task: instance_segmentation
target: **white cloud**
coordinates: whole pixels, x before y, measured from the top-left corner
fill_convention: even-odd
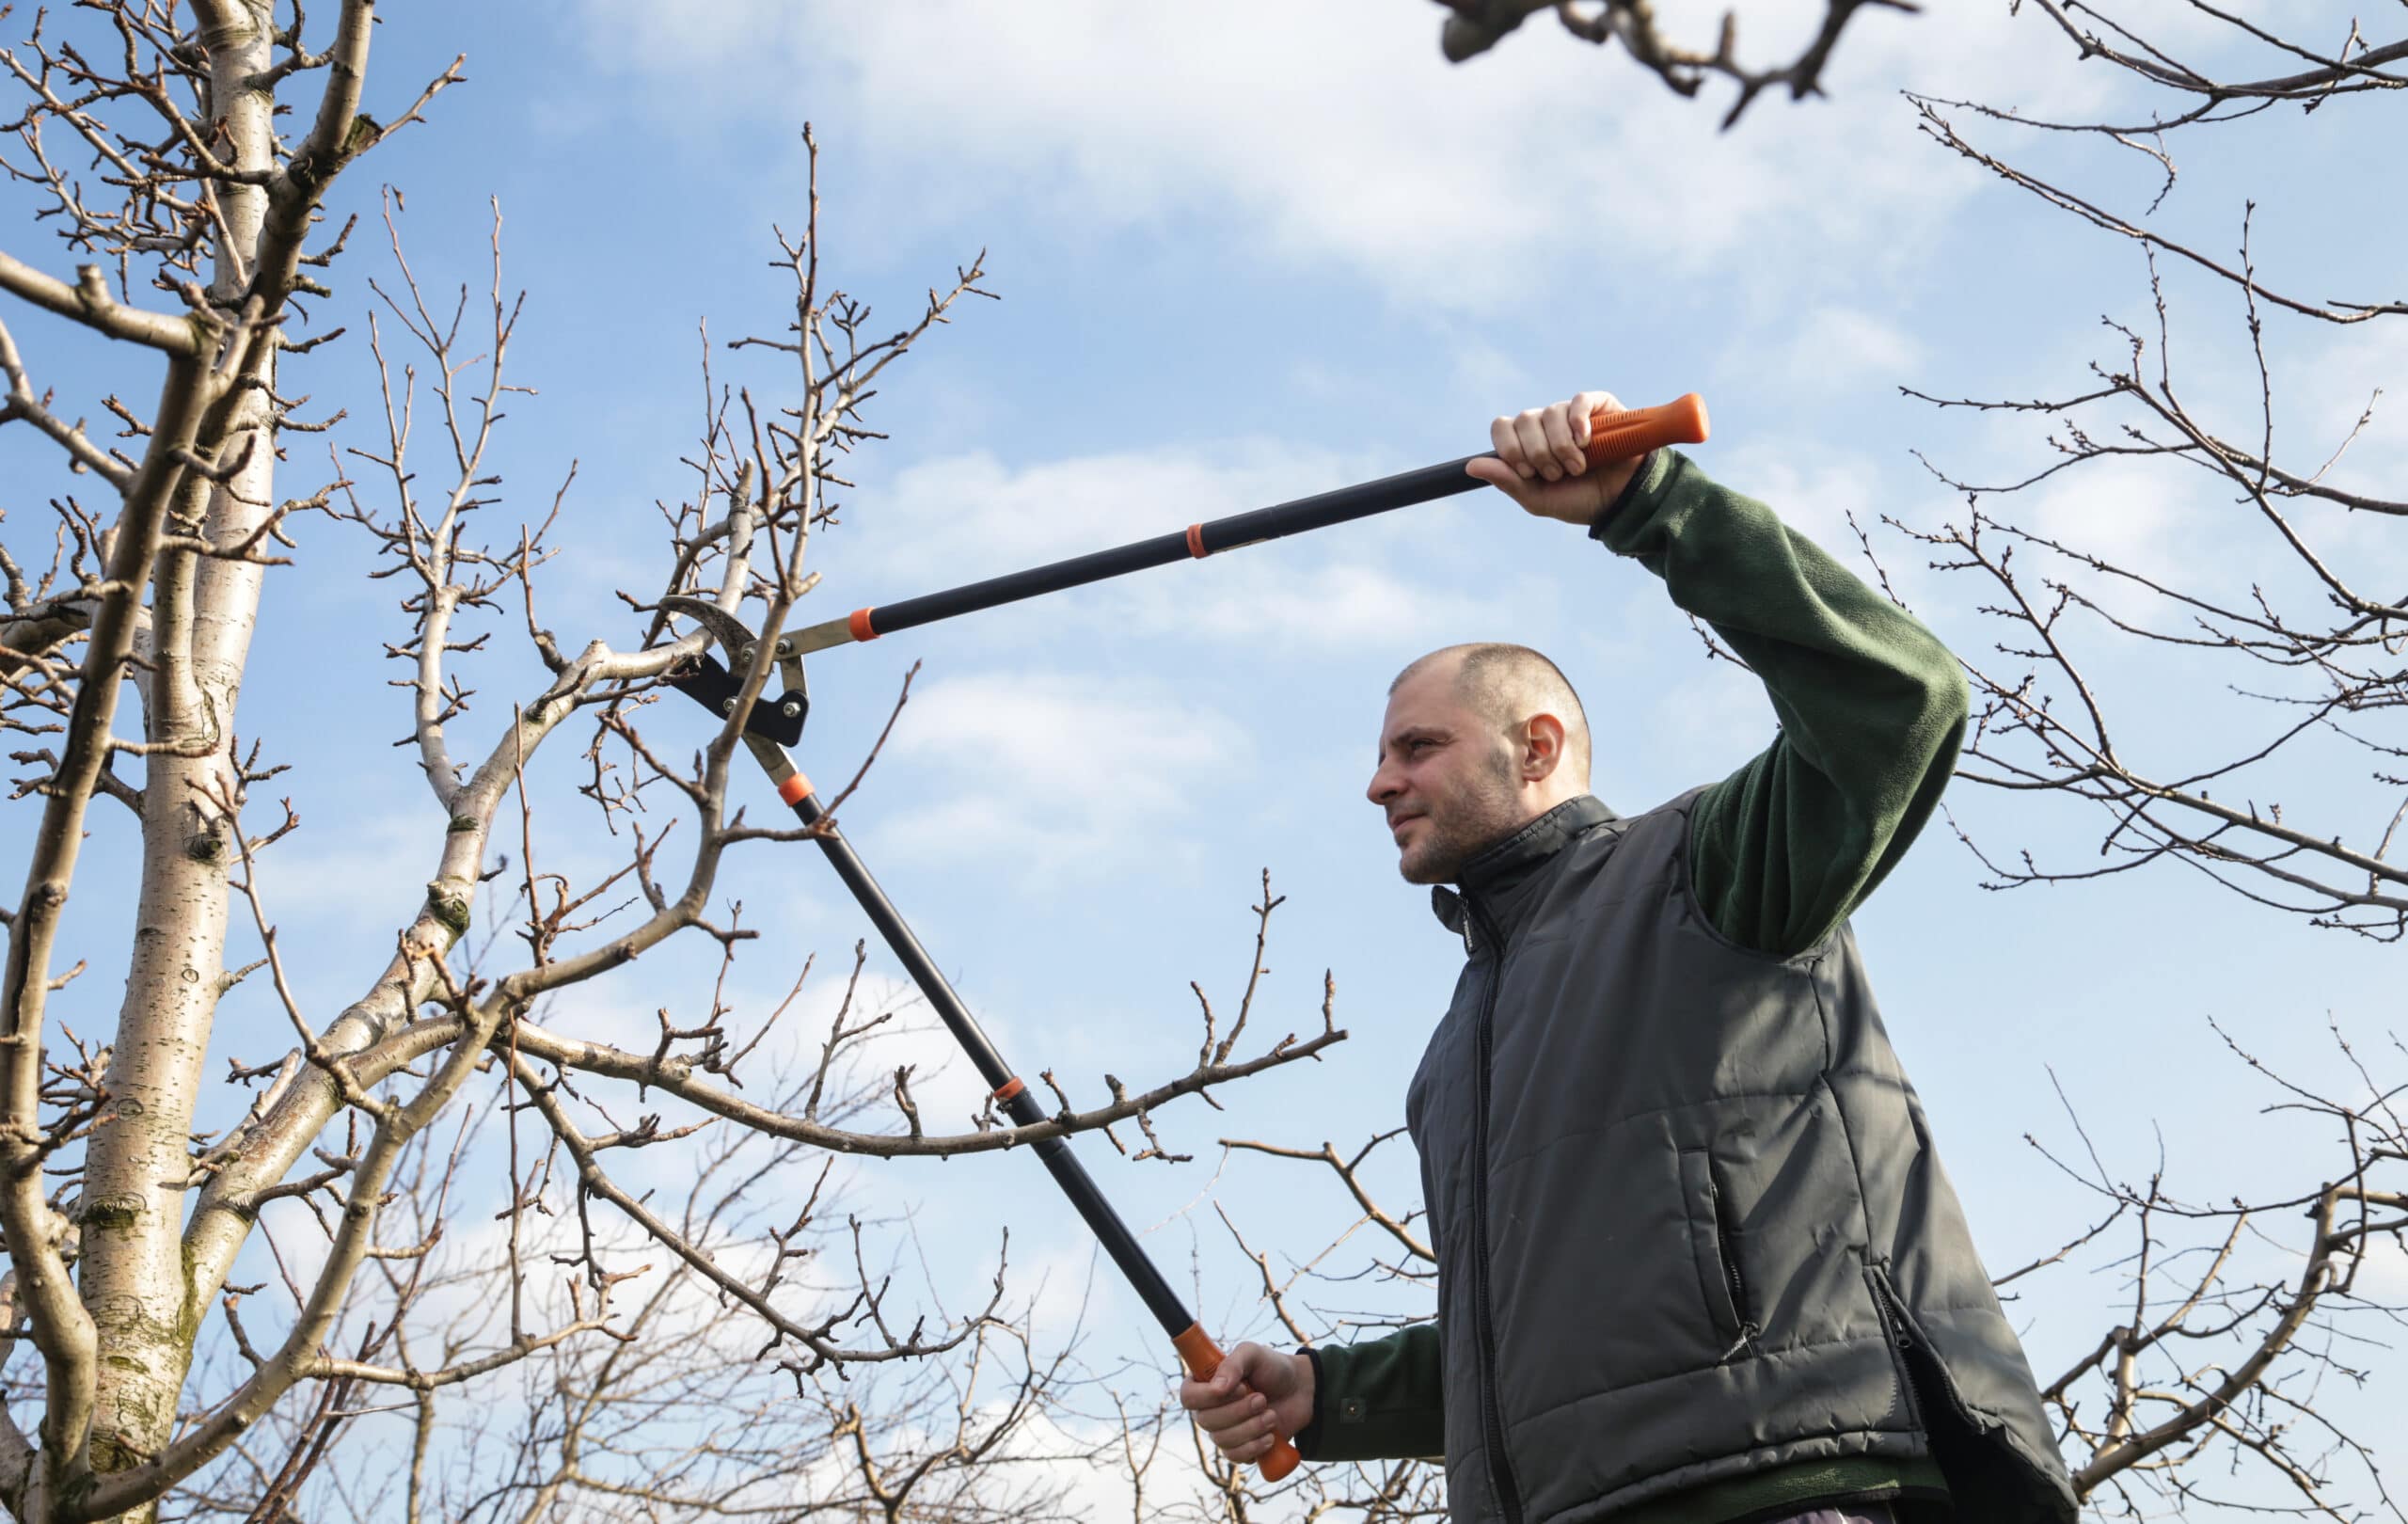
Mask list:
[[[1545,389],[1519,357],[1499,346],[1474,338],[1458,339],[1449,358],[1458,391],[1465,395],[1497,399],[1537,397]],[[1506,407],[1513,405],[1499,400],[1497,406]]]
[[[1208,707],[1136,683],[1110,689],[1089,675],[1035,672],[990,674],[943,680],[913,695],[886,754],[906,768],[937,774],[926,805],[887,829],[904,849],[929,851],[957,862],[974,851],[1006,856],[1040,878],[1076,861],[1087,865],[1126,852],[1161,852],[1143,831],[1192,809],[1194,795],[1250,765],[1252,744],[1235,722]]]
[[[1698,668],[1659,698],[1644,732],[1649,772],[1703,780],[1720,778],[1772,742],[1778,727],[1761,682],[1728,663],[1719,661]],[[1620,808],[1636,809],[1654,803],[1653,800],[1626,799],[1617,802]],[[1603,752],[1620,751],[1619,738],[1600,745]],[[1617,770],[1611,754],[1600,770],[1609,775]]]
[[[2278,466],[2342,490],[2396,502],[2408,498],[2408,334],[2370,323],[2344,330],[2322,344],[2289,345],[2275,357],[2274,381],[2278,408],[2274,452]],[[2363,592],[2386,595],[2408,574],[2408,552],[2396,516],[2325,506],[2297,499],[2285,508],[2286,515],[2318,552]]]
[[[1259,642],[1263,648],[1326,646],[1404,648],[1479,638],[1497,629],[1503,617],[1502,600],[1479,598],[1413,581],[1370,565],[1342,564],[1315,567],[1265,559],[1223,568],[1201,592],[1153,603],[1147,621],[1149,627]],[[1535,592],[1550,596],[1558,590],[1543,582]]]
[[[793,118],[799,94],[911,198],[882,198],[879,216],[956,226],[1004,206],[1110,230],[1202,215],[1256,254],[1351,267],[1396,298],[1480,312],[1528,297],[1545,278],[1580,278],[1626,253],[1744,268],[1786,288],[1848,263],[1896,263],[1980,182],[1911,136],[1893,87],[1904,83],[2046,106],[2100,93],[2108,76],[2067,68],[2063,39],[1984,10],[1909,23],[1875,15],[1850,30],[1822,103],[1763,102],[1739,132],[1715,135],[1712,103],[1682,102],[1632,66],[1537,22],[1492,56],[1455,69],[1438,56],[1435,13],[1402,13],[1386,2],[1224,5],[1203,20],[1180,8],[1067,0],[1038,9],[973,2],[867,7],[712,0],[668,8],[626,0],[583,0],[595,53],[664,113],[688,124]],[[1809,8],[1751,11],[1751,47],[1770,56]],[[1814,263],[1761,258],[1774,237],[1819,248]]]
[[[2403,1249],[2395,1240],[2376,1239],[2371,1242],[2358,1276],[2357,1294],[2368,1301],[2396,1306],[2403,1299],[2408,1299],[2408,1249]]]
[[[413,800],[409,808],[365,810],[347,818],[323,822],[305,817],[299,831],[261,854],[256,874],[271,923],[303,922],[364,933],[381,931],[395,937],[411,923],[424,900],[426,882],[437,869],[443,843],[441,818],[431,805]]]
[[[1324,452],[1243,440],[1206,453],[1188,451],[1103,453],[1009,468],[987,452],[943,457],[906,468],[889,484],[864,493],[857,528],[830,542],[825,565],[841,560],[847,586],[916,593],[1180,530],[1185,525],[1294,499],[1374,472]],[[1267,552],[1245,551],[1194,568],[1180,564],[1062,596],[1049,604],[1050,617],[1112,632],[1228,640],[1270,648],[1328,650],[1472,638],[1503,623],[1508,589],[1478,596],[1406,575],[1385,564],[1391,554],[1427,565],[1425,517],[1447,510],[1426,505]],[[1519,601],[1549,594],[1523,589]]]
[[[831,553],[846,556],[848,578],[866,573],[910,587],[979,577],[1182,529],[1184,525],[1326,489],[1347,479],[1346,464],[1331,453],[1255,440],[1235,442],[1207,453],[1182,450],[1101,452],[1010,468],[987,452],[930,458],[901,469],[889,484],[862,494],[861,530],[829,541]]]
[[[1793,326],[1774,366],[1794,384],[1808,389],[1830,389],[1869,377],[1890,382],[1907,378],[1922,359],[1923,346],[1910,335],[1873,313],[1848,307],[1826,304],[1808,310]]]
[[[1784,521],[1833,554],[1861,569],[1848,516],[1868,529],[1890,502],[1878,466],[1861,456],[1836,453],[1805,438],[1756,439],[1730,448],[1718,467],[1718,478],[1773,507]]]
[[[2349,447],[2330,478],[2338,486],[2400,499],[2400,468],[2408,462],[2408,336],[2396,325],[2365,325],[2343,330],[2322,345],[2299,346],[2307,351],[2290,365],[2277,358],[2277,383],[2286,398],[2297,398],[2295,412],[2304,415],[2293,444],[2298,455],[2291,468],[2306,475],[2349,440]],[[2353,440],[2350,433],[2363,414],[2367,421]]]
[[[2148,463],[2107,459],[2065,471],[2036,488],[2028,511],[2012,517],[2073,553],[2093,556],[2112,565],[2151,576],[2164,576],[2197,564],[2197,537],[2206,516],[2184,512],[2187,499],[2197,501],[2197,485]],[[2113,579],[2086,574],[2075,564],[2060,559],[2050,562],[2050,574],[2073,581],[2115,608],[2128,607],[2131,599],[2115,592]],[[2009,500],[1988,504],[1987,510],[2005,516]],[[2043,591],[2035,584],[2028,595],[2039,597]]]
[[[1885,516],[1927,529],[1937,517],[1924,510],[1934,496],[1934,484],[1918,468],[1910,474],[1890,471],[1867,455],[1836,450],[1806,437],[1773,437],[1735,446],[1717,467],[1717,478],[1770,505],[1785,523],[1822,548],[1856,576],[1876,586],[1885,575],[1890,590],[1924,621],[1937,627],[1956,611],[1950,596],[1956,586],[1928,568],[1932,556],[1925,547],[1906,540],[1883,523]],[[1865,558],[1856,529],[1868,535],[1879,561],[1879,572]]]

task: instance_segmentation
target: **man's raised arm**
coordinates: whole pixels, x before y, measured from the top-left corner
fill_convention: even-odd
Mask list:
[[[1811,947],[1851,913],[1892,869],[1931,815],[1951,773],[1967,720],[1967,688],[1957,661],[1926,628],[1755,500],[1718,485],[1677,451],[1658,451],[1634,468],[1587,468],[1580,454],[1590,411],[1612,398],[1595,391],[1492,425],[1499,458],[1474,462],[1472,472],[1500,486],[1532,514],[1591,525],[1592,536],[1661,576],[1675,605],[1705,620],[1763,680],[1782,729],[1770,747],[1703,795],[1691,816],[1692,884],[1717,929],[1743,945],[1782,956]]]

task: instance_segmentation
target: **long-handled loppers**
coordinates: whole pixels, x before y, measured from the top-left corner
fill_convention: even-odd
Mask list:
[[[745,717],[743,739],[786,803],[813,833],[837,873],[968,1056],[1007,1118],[1017,1126],[1036,1126],[1047,1119],[1034,1096],[998,1053],[818,801],[784,749],[798,742],[810,708],[803,654],[1164,564],[1328,526],[1470,490],[1483,484],[1464,473],[1464,459],[1192,527],[1185,531],[876,609],[781,636],[769,655],[786,687],[775,699],[763,695]],[[1168,1336],[1192,1377],[1209,1380],[1224,1355],[1180,1301],[1062,1137],[1035,1142],[1034,1151]],[[717,715],[733,716],[760,641],[747,626],[714,603],[680,595],[663,599],[662,610],[701,623],[734,663],[736,672],[706,655],[672,678],[672,684]],[[1661,407],[1593,415],[1588,452],[1592,461],[1628,458],[1665,444],[1703,441],[1707,429],[1703,403],[1692,394]],[[1259,1464],[1265,1479],[1280,1480],[1299,1463],[1293,1445],[1284,1437]]]

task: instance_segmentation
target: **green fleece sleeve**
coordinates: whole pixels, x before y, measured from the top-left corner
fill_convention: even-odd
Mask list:
[[[1374,1341],[1308,1349],[1316,1373],[1314,1418],[1294,1438],[1301,1456],[1313,1461],[1373,1460],[1442,1455],[1444,1451],[1443,1391],[1439,1332],[1436,1324],[1420,1324]]]
[[[1782,729],[1771,746],[1702,796],[1691,817],[1691,876],[1698,898],[1719,930],[1745,945],[1782,956],[1810,948],[1854,911],[1893,868],[1931,815],[1952,770],[1968,718],[1967,686],[1956,659],[1924,627],[1756,501],[1717,485],[1678,452],[1657,451],[1592,535],[1663,578],[1674,605],[1706,621],[1763,680]]]

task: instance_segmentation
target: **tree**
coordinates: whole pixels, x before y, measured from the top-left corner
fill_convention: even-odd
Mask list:
[[[725,971],[754,933],[712,897],[727,854],[803,835],[747,822],[737,710],[680,763],[681,707],[648,709],[705,643],[658,610],[662,595],[698,594],[774,636],[815,580],[804,564],[847,452],[878,439],[863,410],[880,374],[983,286],[973,260],[892,335],[868,331],[869,306],[822,278],[816,178],[800,237],[779,240],[795,303],[784,334],[737,343],[781,358],[777,397],[716,390],[689,501],[666,506],[656,583],[611,639],[562,639],[538,620],[535,585],[576,511],[566,479],[538,521],[481,540],[502,492],[487,452],[516,383],[506,369],[519,308],[502,285],[498,211],[485,294],[431,298],[404,257],[396,193],[382,213],[399,284],[378,288],[366,336],[386,381],[372,437],[348,430],[314,476],[293,455],[345,420],[308,408],[309,357],[345,329],[309,334],[358,214],[326,234],[356,165],[462,81],[461,61],[370,115],[373,0],[343,0],[332,21],[262,0],[113,0],[32,16],[6,61],[22,101],[0,158],[77,267],[0,253],[0,290],[109,344],[118,375],[103,426],[59,401],[4,326],[1,422],[44,436],[76,479],[41,517],[11,519],[0,661],[17,764],[21,881],[0,994],[0,1207],[8,1407],[0,1428],[0,1503],[24,1521],[154,1516],[164,1499],[211,1516],[284,1517],[313,1473],[365,1515],[390,1516],[368,1468],[326,1458],[387,1405],[416,1416],[405,1493],[411,1516],[542,1516],[722,1504],[827,1460],[854,1479],[779,1500],[793,1514],[839,1494],[895,1517],[946,1494],[1043,1404],[1058,1367],[1017,1339],[999,1257],[993,1298],[978,1309],[906,1317],[858,1235],[761,1199],[758,1182],[801,1154],[942,1157],[1136,1121],[1172,1100],[1307,1056],[1344,1036],[1334,1028],[1242,1058],[1209,1041],[1190,1073],[1030,1128],[1004,1127],[990,1107],[960,1132],[924,1128],[906,1065],[862,1078],[896,1011],[848,996],[795,1078],[763,1088],[748,1062],[787,1007],[749,1022],[724,999]],[[306,514],[354,526],[403,594],[410,758],[446,821],[421,843],[432,872],[385,947],[309,950],[352,960],[355,997],[329,1018],[299,998],[255,865],[299,825],[254,805],[282,716],[246,724],[240,703],[267,576],[294,563],[290,527]],[[667,943],[715,940],[721,977],[645,1052],[582,1036],[562,998]],[[816,1444],[721,1443],[707,1422],[638,1435],[643,1409],[681,1383],[731,1417],[765,1404],[764,1373],[825,1423]],[[72,906],[134,903],[124,998],[109,1032],[77,1035],[49,1018],[98,929]],[[541,822],[559,810],[529,768],[580,734],[584,829],[617,844],[619,865],[589,882],[545,865]],[[515,1437],[484,1436],[495,1468],[430,1453],[440,1402],[515,1369],[546,1372]],[[545,677],[506,706],[472,710],[467,681],[511,600]],[[228,1054],[213,1021],[230,990],[269,983],[293,1034],[282,1056]],[[123,806],[139,823],[139,863],[129,882],[98,882],[81,856],[96,811]],[[222,1059],[257,1098],[230,1129],[196,1128],[202,1082]],[[687,1150],[693,1180],[680,1200],[622,1179],[650,1149]],[[895,1366],[880,1412],[825,1380]],[[265,1247],[278,1285],[233,1283],[238,1259]],[[1045,1493],[1005,1489],[978,1508],[1048,1507]],[[958,1421],[948,1441],[925,1421],[948,1389]],[[466,1229],[498,1203],[499,1231]]]
[[[2408,39],[2373,48],[2354,34],[2330,54],[2227,20],[2222,25],[2260,44],[2274,73],[2250,79],[2212,79],[2137,36],[2083,28],[2053,3],[2037,7],[2081,51],[2151,87],[2165,102],[2145,121],[2036,121],[1997,107],[1910,97],[1927,136],[2041,201],[2139,249],[2146,263],[2152,324],[2109,321],[2118,341],[2083,382],[2054,398],[2010,402],[1920,396],[1937,405],[2057,420],[2050,464],[2020,482],[1983,487],[1935,472],[1966,500],[1964,522],[1913,532],[1955,574],[1980,581],[2010,628],[2007,667],[1971,669],[1982,701],[1964,774],[1978,785],[2083,801],[2106,822],[2098,866],[2072,871],[1984,858],[2001,884],[2113,875],[2161,863],[2191,867],[2250,897],[2327,926],[2393,941],[2408,930],[2408,869],[2392,855],[2408,805],[2400,740],[2382,727],[2408,704],[2408,676],[2395,663],[2408,605],[2327,548],[2352,526],[2408,516],[2408,501],[2342,485],[2350,447],[2376,414],[2378,389],[2353,417],[2315,418],[2302,458],[2277,458],[2278,384],[2270,353],[2302,327],[2357,326],[2408,316],[2408,302],[2303,298],[2297,278],[2260,279],[2250,248],[2255,202],[2243,207],[2230,255],[2160,230],[2148,219],[2176,187],[2174,144],[2283,108],[2375,111],[2408,87]],[[2162,479],[2228,492],[2263,536],[2248,578],[2174,579],[2020,528],[1995,506],[2052,480],[2116,462],[2144,462]],[[2135,763],[2083,666],[2083,643],[2115,643],[2112,654],[2196,653],[2230,678],[2264,739],[2237,754],[2185,755],[2156,769]],[[2067,134],[2147,155],[2163,178],[2147,211],[2116,210],[1985,150],[1955,126],[1966,114],[1988,124]],[[2197,399],[2173,357],[2183,314],[2161,266],[2236,298],[2257,385],[2240,418],[2221,395]],[[2287,819],[2269,789],[2313,778],[2332,813],[2315,820]],[[2378,793],[2370,802],[2336,786],[2363,768]],[[2202,325],[2185,353],[2212,349],[2214,329]],[[2017,549],[2042,565],[2036,575],[2014,564]]]
[[[2041,0],[2033,22],[2062,33],[2078,62],[2110,67],[2145,88],[2144,118],[2045,121],[1996,106],[1909,96],[1925,136],[2081,225],[2133,246],[2146,279],[2145,317],[2101,319],[2114,338],[2084,381],[2044,398],[2007,402],[1903,391],[1939,406],[2048,422],[2046,464],[1995,487],[1932,471],[1962,499],[1961,514],[1893,521],[1945,578],[1971,582],[1996,632],[1992,653],[1967,659],[1976,710],[1960,776],[2019,800],[2029,837],[2094,811],[2099,845],[2080,865],[2046,848],[2007,850],[1959,828],[1996,889],[2190,869],[2273,913],[2389,943],[2408,929],[2408,869],[2397,853],[2408,801],[2397,720],[2408,707],[2399,626],[2408,615],[2379,547],[2408,505],[2345,460],[2378,408],[2380,389],[2339,413],[2288,398],[2330,332],[2408,318],[2408,303],[2301,296],[2333,282],[2315,274],[2260,277],[2252,249],[2256,202],[2239,207],[2231,253],[2155,217],[2176,192],[2178,151],[2276,126],[2275,113],[2345,113],[2360,133],[2400,104],[2408,39],[2372,43],[2353,27],[2337,47],[2316,46],[2198,3],[2180,39]],[[2408,1222],[2397,1044],[2371,1067],[2334,1030],[2356,1093],[2294,1084],[2219,1029],[2225,1047],[2279,1087],[2269,1108],[2317,1120],[2318,1149],[2290,1189],[2268,1199],[2179,1200],[2161,1157],[2141,1185],[2127,1183],[2090,1148],[2067,1173],[2112,1209],[2082,1244],[2119,1222],[2130,1248],[2131,1311],[2044,1389],[2058,1410],[2078,1487],[2104,1506],[2214,1500],[2235,1465],[2265,1468],[2299,1513],[2401,1516],[2370,1436],[2347,1421],[2329,1392],[2386,1378],[2359,1327],[2390,1317],[2368,1263]],[[2217,554],[2189,558],[2042,521],[2032,502],[2045,484],[2116,467]],[[2143,154],[2160,182],[2145,210],[2029,166],[2038,138],[2098,147],[2073,162],[2088,169]],[[2168,725],[2152,696],[2179,693],[2181,721]],[[2215,73],[2183,59],[2238,57]],[[2222,385],[2218,361],[2250,380]]]
[[[957,1350],[835,1381],[802,1380],[761,1358],[762,1327],[724,1314],[729,1301],[692,1265],[672,1262],[659,1273],[628,1275],[607,1325],[545,1344],[472,1388],[420,1388],[378,1401],[376,1385],[348,1375],[314,1384],[277,1408],[218,1466],[176,1487],[166,1501],[181,1517],[236,1519],[322,1517],[489,1520],[791,1517],[834,1510],[857,1517],[1047,1518],[1064,1516],[1062,1457],[1078,1458],[1044,1420],[1063,1399],[1069,1351],[1035,1358],[1023,1327],[999,1317],[980,1320]],[[441,1241],[446,1198],[464,1193],[460,1165],[502,1108],[491,1101],[470,1106],[450,1150],[416,1153],[411,1165],[449,1178],[407,1180],[394,1204],[428,1254],[380,1264],[352,1299],[364,1332],[357,1358],[434,1349],[447,1365],[462,1353],[500,1343],[547,1300],[517,1265],[576,1248],[578,1229],[532,1212],[511,1219],[518,1252],[500,1259]],[[862,1222],[823,1233],[817,1223],[874,1207],[848,1201],[819,1150],[756,1131],[722,1129],[699,1135],[684,1151],[696,1182],[670,1219],[682,1241],[706,1246],[715,1261],[763,1265],[828,1293],[862,1243]],[[823,1116],[847,1122],[890,1105],[891,1075],[872,1075],[823,1103]],[[764,1185],[791,1169],[816,1184],[800,1213]],[[219,1367],[203,1380],[227,1386],[244,1356],[222,1338],[205,1346]],[[614,1249],[641,1256],[642,1236],[620,1230]]]

